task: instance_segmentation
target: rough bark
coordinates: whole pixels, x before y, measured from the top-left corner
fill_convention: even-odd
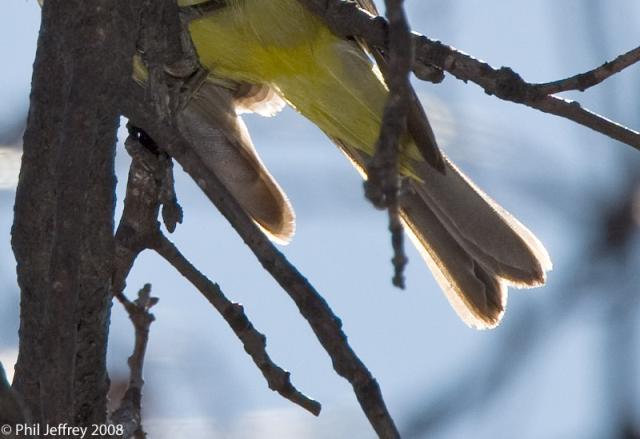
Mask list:
[[[133,44],[127,41],[124,2],[117,0],[97,0],[89,3],[78,0],[47,0],[44,5],[33,78],[28,122],[25,134],[23,162],[16,196],[12,243],[17,262],[18,281],[21,289],[20,348],[13,387],[22,396],[34,422],[54,424],[60,422],[84,425],[105,421],[108,384],[105,362],[110,308],[110,285],[113,255],[113,227],[115,192],[114,162],[116,134],[119,119],[118,92],[129,75]]]

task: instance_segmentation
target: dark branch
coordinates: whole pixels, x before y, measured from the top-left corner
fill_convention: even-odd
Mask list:
[[[577,102],[563,99],[552,95],[540,95],[535,85],[525,82],[519,75],[509,68],[494,69],[490,65],[437,41],[433,41],[423,36],[413,37],[418,39],[416,57],[426,62],[433,62],[441,66],[455,77],[464,81],[471,81],[482,87],[487,94],[494,95],[501,99],[525,105],[547,113],[563,117],[594,130],[640,150],[640,133],[623,126],[584,108]]]
[[[601,82],[612,75],[637,62],[640,57],[638,48],[618,57],[612,62],[586,73],[586,77],[574,78],[543,84],[531,84],[523,80],[518,74],[507,68],[496,69],[487,64],[451,47],[421,35],[413,34],[412,39],[415,55],[413,71],[433,67],[448,72],[462,81],[475,83],[484,89],[487,94],[534,108],[544,112],[568,119],[635,148],[640,150],[640,133],[583,108],[579,103],[562,99],[546,93],[568,89],[577,89],[584,90]],[[298,0],[324,19],[329,26],[338,36],[355,36],[364,40],[370,46],[388,50],[390,42],[389,35],[389,24],[381,17],[373,17],[352,3],[347,3],[342,0]]]
[[[152,149],[153,145],[149,138],[129,127],[132,134],[124,144],[133,158],[129,173],[123,213],[116,233],[115,266],[113,277],[113,296],[119,300],[127,311],[135,329],[135,343],[133,353],[129,359],[130,376],[128,388],[118,408],[111,416],[111,421],[124,427],[124,438],[144,438],[145,434],[142,425],[141,405],[143,382],[142,373],[150,325],[155,317],[148,311],[158,300],[150,297],[150,286],[146,285],[138,294],[138,299],[132,303],[124,294],[126,279],[138,255],[149,245],[145,244],[160,226],[157,220],[163,195],[163,179],[170,168],[170,160],[166,155],[155,153],[140,146],[138,142],[144,142]]]
[[[640,60],[640,47],[637,47],[617,57],[612,61],[606,63],[592,70],[564,79],[547,83],[537,84],[532,85],[538,90],[539,95],[550,95],[572,90],[583,91],[600,83],[619,72],[636,63]]]
[[[399,184],[398,164],[399,160],[399,146],[406,131],[411,98],[411,88],[409,82],[409,75],[413,55],[411,47],[410,29],[404,11],[402,0],[386,0],[387,14],[390,23],[389,36],[389,57],[385,77],[389,90],[389,95],[384,111],[380,135],[375,153],[368,164],[368,179],[365,183],[367,197],[378,207],[387,207],[389,214],[389,230],[391,231],[394,254],[393,260],[394,270],[393,284],[402,289],[405,284],[403,272],[407,262],[403,244],[403,229],[399,216],[398,198]]]
[[[295,388],[290,380],[290,373],[281,368],[273,362],[266,351],[266,336],[257,331],[245,313],[242,305],[229,301],[218,285],[212,282],[192,265],[168,239],[161,234],[154,249],[196,287],[223,317],[243,344],[245,351],[249,354],[268,382],[269,388],[277,392],[282,396],[317,416],[321,410],[321,404],[306,396]]]
[[[142,415],[141,411],[142,389],[144,384],[143,375],[144,360],[149,337],[150,324],[156,319],[149,311],[159,300],[150,296],[151,286],[147,283],[138,293],[138,298],[131,303],[121,291],[115,295],[127,311],[134,327],[135,337],[134,350],[128,361],[130,376],[128,388],[118,408],[112,415],[112,422],[123,426],[125,432],[119,437],[143,439],[147,436],[142,427]]]

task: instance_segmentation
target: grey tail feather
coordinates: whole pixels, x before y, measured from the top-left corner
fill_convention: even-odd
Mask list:
[[[423,162],[411,164],[419,179],[410,178],[408,188],[401,195],[399,200],[402,218],[409,235],[428,265],[452,306],[464,322],[473,327],[480,329],[492,328],[498,325],[505,311],[507,300],[507,286],[532,287],[544,283],[546,270],[552,269],[550,259],[543,246],[532,233],[478,188],[445,157],[446,170],[444,174]],[[365,156],[337,139],[333,140],[366,179]]]
[[[442,224],[463,248],[485,267],[514,286],[527,287],[542,285],[545,281],[545,272],[551,268],[551,261],[545,248],[533,234],[510,214],[477,187],[446,158],[446,174],[435,173],[427,164],[419,163],[414,166],[422,181],[412,180],[411,185],[438,218]]]
[[[452,306],[463,320],[469,325],[480,329],[495,327],[500,321],[507,304],[507,286],[526,287],[537,286],[545,282],[545,272],[551,268],[550,258],[543,246],[532,233],[478,188],[445,157],[446,171],[443,175],[424,163],[414,164],[417,175],[422,181],[410,179],[410,189],[400,198],[403,218],[415,243],[430,267]]]
[[[246,126],[240,117],[236,114],[235,99],[230,90],[207,81],[200,86],[178,118],[178,128],[209,169],[216,175],[252,218],[271,239],[282,244],[288,244],[295,232],[295,213],[286,195],[264,165],[254,147]]]
[[[495,327],[499,322],[505,310],[507,298],[507,289],[504,281],[483,266],[460,245],[442,224],[435,214],[416,192],[402,194],[400,201],[402,217],[409,235],[429,267],[451,305],[463,321],[470,326],[480,329]]]

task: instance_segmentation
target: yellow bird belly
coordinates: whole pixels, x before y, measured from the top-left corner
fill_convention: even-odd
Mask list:
[[[295,0],[229,0],[229,6],[211,15],[194,21],[190,26],[190,31],[201,61],[214,75],[234,80],[269,84],[279,91],[286,101],[326,133],[367,154],[371,155],[378,135],[388,91],[385,85],[374,71],[372,62],[355,42],[338,38],[316,17],[307,11]],[[416,152],[408,154],[413,158],[418,158]],[[416,147],[407,144],[412,152]]]

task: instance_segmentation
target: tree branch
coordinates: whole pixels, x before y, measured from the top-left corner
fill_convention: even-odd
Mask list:
[[[135,330],[135,341],[134,350],[128,361],[130,372],[129,386],[118,408],[111,414],[111,421],[118,425],[122,425],[124,429],[122,437],[127,438],[145,439],[146,435],[142,427],[142,390],[144,382],[142,373],[150,325],[154,319],[149,310],[158,300],[150,297],[150,287],[148,283],[138,294],[138,300],[131,302],[124,294],[126,279],[138,255],[148,247],[147,241],[154,235],[159,227],[158,216],[163,198],[163,178],[166,178],[170,160],[166,155],[157,155],[141,147],[137,149],[138,143],[131,137],[124,143],[132,158],[128,179],[123,213],[115,237],[115,253],[112,294],[122,303],[129,315]]]
[[[266,351],[266,337],[255,329],[245,313],[242,305],[229,301],[218,285],[212,282],[194,267],[164,235],[160,234],[155,244],[154,249],[196,287],[199,291],[223,317],[243,344],[245,350],[251,357],[267,381],[270,389],[275,391],[285,398],[300,406],[316,416],[320,414],[321,406],[318,402],[308,397],[296,389],[290,381],[290,373],[277,366],[271,359]]]
[[[549,95],[574,90],[583,91],[600,83],[619,72],[632,65],[640,61],[640,47],[637,47],[596,68],[583,73],[578,74],[571,77],[552,82],[537,84],[532,84],[540,95]]]
[[[112,422],[123,427],[124,432],[116,437],[125,438],[145,439],[146,435],[142,426],[142,389],[144,384],[143,375],[144,360],[148,343],[150,326],[156,317],[148,311],[157,303],[158,299],[150,296],[151,288],[150,284],[146,284],[138,293],[138,298],[132,302],[121,292],[116,292],[116,296],[125,308],[134,327],[135,337],[134,350],[128,361],[130,372],[129,385],[119,407],[112,415]]]
[[[404,250],[404,231],[400,220],[398,203],[399,179],[398,167],[399,159],[399,146],[403,136],[406,132],[411,94],[409,75],[413,54],[411,48],[410,28],[403,7],[403,0],[386,0],[389,23],[389,58],[386,70],[385,78],[389,88],[389,95],[384,111],[380,134],[374,154],[367,166],[368,178],[365,183],[365,194],[378,207],[388,208],[389,220],[389,228],[391,232],[394,255],[392,260],[394,268],[393,284],[401,289],[405,287],[404,270],[408,260]]]
[[[431,40],[423,36],[414,36],[418,41],[416,55],[422,62],[435,63],[460,80],[473,82],[482,87],[487,94],[494,95],[501,99],[521,104],[568,119],[635,148],[640,150],[640,133],[608,119],[582,107],[578,102],[564,99],[553,95],[540,95],[536,86],[526,82],[515,72],[509,68],[494,69],[489,65],[453,48]]]
[[[415,54],[413,70],[417,71],[423,68],[435,67],[448,72],[456,78],[466,82],[470,81],[482,87],[486,93],[502,99],[521,104],[568,119],[635,148],[640,150],[640,133],[608,119],[582,107],[579,103],[554,96],[549,93],[574,89],[583,91],[597,84],[640,60],[640,49],[635,49],[620,56],[611,62],[582,75],[544,84],[532,84],[525,81],[519,75],[509,68],[496,69],[485,63],[442,43],[414,33],[412,38]],[[389,49],[389,23],[381,17],[375,17],[359,8],[353,3],[348,3],[341,0],[298,0],[312,11],[323,18],[335,34],[345,37],[355,36],[363,39],[370,47],[377,47],[385,51]]]

